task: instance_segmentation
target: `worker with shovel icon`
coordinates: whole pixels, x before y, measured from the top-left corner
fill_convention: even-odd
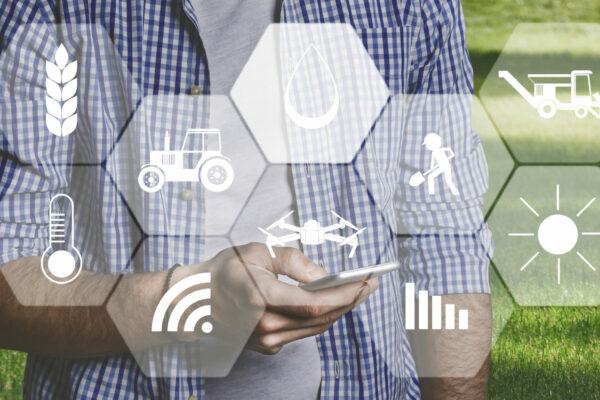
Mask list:
[[[460,194],[452,179],[452,168],[449,161],[454,157],[454,153],[449,147],[442,147],[441,137],[435,133],[430,133],[425,136],[423,144],[426,148],[432,152],[430,169],[423,173],[419,171],[410,177],[409,183],[411,186],[416,187],[424,183],[426,176],[428,184],[428,193],[431,195],[435,194],[435,180],[439,175],[443,174],[446,183],[454,195]]]

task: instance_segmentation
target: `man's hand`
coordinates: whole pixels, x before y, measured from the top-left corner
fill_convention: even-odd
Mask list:
[[[326,272],[306,258],[300,251],[290,248],[275,248],[277,258],[272,259],[264,245],[251,244],[224,250],[212,259],[205,262],[179,268],[173,274],[171,286],[187,276],[202,272],[212,272],[212,316],[215,323],[215,331],[235,333],[243,323],[252,323],[253,332],[245,347],[267,354],[275,354],[287,343],[324,332],[341,316],[365,300],[378,286],[378,279],[315,292],[310,292],[277,280],[277,274],[284,274],[304,283],[326,276]],[[117,306],[108,313],[106,307],[25,307],[19,304],[6,280],[0,273],[0,348],[13,349],[42,355],[77,358],[115,355],[172,343],[173,335],[151,332],[151,324],[155,309],[163,294],[167,271],[151,273],[123,275],[109,302]],[[110,293],[115,278],[83,270],[77,280],[57,291],[41,274],[39,257],[24,257],[1,266],[3,274],[11,274],[13,281],[19,282],[20,290],[34,290],[39,304],[68,304],[69,300],[85,293]],[[191,341],[205,335],[201,332],[175,334],[179,340]],[[239,310],[248,310],[249,306],[257,311],[256,315],[241,315]],[[121,337],[136,338],[127,346]],[[115,317],[120,320],[118,330],[114,323]],[[115,308],[121,316],[115,315]]]
[[[207,262],[188,268],[180,268],[174,273],[173,282],[200,271],[211,271],[213,278],[211,287],[212,295],[213,318],[223,333],[233,331],[245,322],[243,317],[248,307],[247,302],[260,311],[259,320],[245,347],[265,354],[275,354],[287,343],[324,332],[340,317],[367,299],[379,284],[378,278],[374,278],[368,281],[349,284],[340,287],[314,292],[310,292],[278,280],[277,275],[286,275],[300,282],[308,282],[327,276],[326,271],[312,262],[299,250],[288,247],[274,248],[277,258],[271,258],[264,244],[253,243],[241,247],[226,249]],[[184,340],[193,340],[198,334],[192,334],[187,337],[179,336]]]

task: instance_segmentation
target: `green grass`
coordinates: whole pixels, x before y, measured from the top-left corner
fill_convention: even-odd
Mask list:
[[[600,399],[600,312],[600,308],[582,307],[578,308],[518,307],[513,313],[511,319],[496,343],[492,354],[488,398],[493,400],[532,399],[562,399],[587,400]]]
[[[475,73],[475,87],[477,92],[497,58],[515,27],[520,23],[543,22],[588,22],[597,23],[600,19],[600,0],[462,0],[464,14],[467,27],[466,36]],[[597,43],[591,43],[594,47]]]
[[[0,351],[0,399],[5,400],[21,398],[22,396],[25,361],[26,357],[24,353],[12,351]]]
[[[600,309],[593,307],[520,307],[515,305],[496,275],[492,273],[492,287],[495,312],[495,344],[493,348],[488,397],[493,400],[547,400],[560,399],[589,400],[600,399]],[[533,22],[600,22],[600,0],[462,0],[467,26],[467,39],[475,73],[475,86],[477,92],[494,64],[514,28],[520,23]],[[17,352],[0,351],[0,400],[18,398],[22,390],[25,355]],[[520,133],[525,147],[535,150],[541,139]],[[574,151],[572,145],[564,151]],[[566,140],[563,145],[569,147],[570,142]],[[506,323],[504,330],[499,329]]]
[[[494,339],[489,380],[488,398],[493,400],[548,399],[600,399],[600,309],[596,307],[522,307],[515,305],[496,274],[491,273],[494,314]],[[520,23],[539,22],[596,22],[600,20],[600,0],[463,0],[467,29],[467,39],[475,75],[475,89],[477,93],[490,72],[515,27]],[[508,125],[514,119],[512,115],[499,115],[496,121],[506,121],[504,133],[515,145],[513,150],[521,161],[537,161],[552,156],[556,159],[598,160],[598,155],[586,152],[598,147],[595,135],[580,135],[576,138],[556,136],[550,138],[537,132],[526,131],[522,128],[533,124],[521,121]],[[574,53],[579,63],[598,51],[596,41],[588,40],[567,44],[568,51]],[[504,113],[510,109],[501,96],[497,99],[490,96],[485,106]],[[507,253],[513,252],[514,263],[527,260],[519,249],[509,246]],[[558,124],[566,126],[573,121],[569,114],[558,118]],[[510,57],[522,59],[523,53],[517,50],[504,56],[510,65]],[[516,215],[520,204],[512,204],[510,199],[504,199],[509,212],[514,209]],[[531,40],[539,44],[540,38],[534,36]],[[497,238],[497,242],[505,242],[507,237]],[[597,58],[594,54],[593,66],[597,66]],[[599,89],[597,80],[593,83],[595,90]],[[555,66],[555,62],[547,62],[549,67]],[[584,46],[591,46],[589,53]]]

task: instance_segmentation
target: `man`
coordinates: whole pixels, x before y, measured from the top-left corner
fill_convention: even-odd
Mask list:
[[[485,399],[487,361],[470,379],[442,378],[425,379],[419,384],[401,319],[400,274],[392,274],[381,280],[375,297],[363,303],[379,285],[373,281],[335,289],[333,302],[322,293],[308,294],[279,282],[274,274],[283,274],[304,282],[323,276],[325,272],[296,250],[285,249],[273,260],[262,246],[251,245],[235,252],[229,249],[208,260],[198,259],[197,243],[187,239],[177,245],[177,261],[159,250],[150,255],[153,273],[122,277],[114,296],[124,292],[137,299],[134,305],[126,295],[120,302],[128,313],[145,321],[163,293],[165,282],[173,284],[198,271],[225,271],[241,259],[254,277],[267,307],[246,347],[272,356],[243,353],[230,376],[221,380],[183,377],[149,378],[143,375],[103,308],[21,308],[3,281],[0,345],[29,352],[25,389],[25,398],[219,398],[316,398],[401,398],[428,398]],[[118,2],[3,2],[0,18],[4,46],[22,23],[96,23],[106,28],[142,96],[175,93],[227,93],[265,26],[281,17],[282,22],[345,22],[353,25],[393,94],[471,94],[471,71],[464,41],[464,27],[459,1],[372,1],[368,2],[284,1],[280,12],[275,1],[238,2],[205,0]],[[441,351],[432,359],[421,361],[468,371],[479,355],[489,350],[489,302],[486,270],[491,242],[478,209],[486,180],[481,148],[468,129],[455,129],[452,140],[457,162],[470,169],[473,182],[464,181],[459,200],[444,195],[429,202],[399,183],[400,216],[411,231],[429,220],[446,228],[444,234],[409,237],[399,245],[409,267],[405,276],[432,295],[445,295],[445,301],[470,310],[470,330],[461,336],[430,333],[422,340]],[[44,249],[45,205],[53,193],[68,190],[89,201],[84,207],[102,203],[100,225],[90,236],[106,254],[92,271],[116,273],[129,272],[122,261],[132,248],[127,210],[118,209],[118,195],[111,183],[106,162],[82,178],[42,161],[34,171],[19,161],[37,159],[33,149],[15,145],[24,120],[34,121],[35,131],[44,132],[43,108],[30,105],[44,96],[10,80],[24,77],[6,74],[2,86],[8,112],[3,115],[2,204],[2,272],[17,277],[23,288],[34,287],[42,299],[47,294],[40,283],[39,256]],[[352,167],[315,165],[293,167],[293,185],[288,182],[286,194],[293,191],[302,221],[313,215],[322,216],[335,203],[359,226],[370,225],[361,248],[364,265],[378,262],[390,233],[384,217],[394,213],[388,208],[380,214],[368,208],[370,192],[364,189]],[[93,106],[80,108],[80,118],[104,121],[100,129],[93,123],[81,126],[76,133],[80,160],[97,160],[93,149],[106,154],[125,123],[117,100],[103,96],[105,112],[94,114],[93,98],[80,91]],[[64,294],[104,292],[112,284],[105,275],[85,271]],[[305,248],[308,258],[322,262],[331,273],[343,268],[340,256]],[[410,140],[410,132],[403,135],[391,125],[397,145]],[[96,198],[84,194],[87,185],[104,188]],[[185,267],[159,272],[181,260]],[[237,53],[241,54],[228,69],[224,63]],[[140,346],[161,345],[164,337]],[[216,292],[236,293],[224,286]],[[231,281],[236,281],[232,274],[223,273]],[[320,376],[311,374],[320,367]],[[359,156],[355,163],[367,162]],[[310,337],[320,333],[315,343]]]

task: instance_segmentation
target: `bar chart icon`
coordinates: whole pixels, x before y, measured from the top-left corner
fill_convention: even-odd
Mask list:
[[[429,329],[429,322],[431,321],[431,330],[442,330],[442,300],[441,296],[431,296],[431,320],[429,317],[429,295],[427,290],[420,290],[418,293],[419,306],[418,304],[418,330],[424,330]],[[415,283],[405,283],[405,330],[416,330],[415,299]],[[456,321],[456,308],[454,304],[445,304],[445,330],[454,330]],[[460,309],[458,312],[458,330],[468,330],[468,309]]]

